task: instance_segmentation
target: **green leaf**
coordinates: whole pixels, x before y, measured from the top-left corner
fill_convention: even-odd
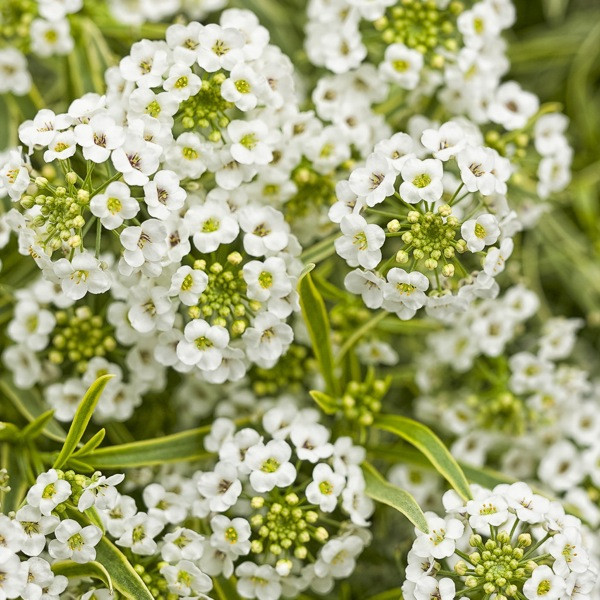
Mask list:
[[[214,592],[219,600],[238,600],[241,598],[237,592],[237,588],[235,584],[232,580],[221,577],[213,578]]]
[[[77,456],[96,469],[120,469],[147,466],[151,466],[175,462],[200,460],[211,455],[204,449],[203,443],[204,437],[210,430],[210,425],[179,433],[148,440],[123,444],[105,448],[101,448],[85,454],[79,454]]]
[[[16,390],[9,375],[5,375],[0,380],[0,398],[3,396],[14,405],[17,410],[30,422],[33,421],[45,412],[46,406],[35,390]],[[50,439],[61,443],[65,441],[66,435],[61,426],[54,420],[50,420],[43,430],[43,434]],[[0,402],[3,401],[3,397]]]
[[[110,575],[114,588],[130,600],[154,600],[152,595],[139,575],[121,551],[105,537],[103,536],[96,548],[96,560],[103,565]]]
[[[43,431],[48,423],[53,417],[55,410],[48,410],[40,415],[26,426],[21,432],[21,436],[23,439],[30,440],[36,439]]]
[[[308,392],[324,413],[329,414],[335,414],[339,408],[336,399],[333,397],[317,390],[312,390]]]
[[[394,433],[408,442],[421,452],[460,495],[465,501],[472,498],[468,482],[461,468],[440,439],[426,426],[412,419],[396,415],[380,415],[375,418],[373,425],[378,428]]]
[[[90,387],[85,394],[79,405],[62,448],[54,464],[54,468],[59,469],[65,464],[75,450],[85,432],[101,394],[108,382],[114,376],[111,374],[107,374],[98,378]]]
[[[19,430],[14,424],[7,422],[0,422],[0,441],[13,442],[18,439],[21,434]]]
[[[338,382],[334,374],[334,363],[330,335],[330,326],[325,304],[312,279],[309,272],[305,270],[299,280],[298,287],[301,309],[311,341],[313,351],[317,359],[321,373],[325,381],[328,392],[334,395],[338,394]]]
[[[424,514],[416,501],[412,495],[404,490],[386,481],[378,471],[370,463],[363,463],[362,467],[365,479],[366,486],[365,493],[375,501],[386,504],[394,508],[406,516],[417,528],[426,533],[428,532],[428,526]]]
[[[61,561],[53,564],[51,567],[55,575],[63,575],[70,579],[81,578],[91,578],[100,580],[112,593],[113,589],[112,581],[109,573],[103,565],[96,561],[83,564],[76,563],[72,561]]]
[[[94,450],[100,445],[104,438],[106,433],[106,429],[102,428],[95,434],[80,448],[76,450],[73,454],[74,457],[80,455],[88,454]]]

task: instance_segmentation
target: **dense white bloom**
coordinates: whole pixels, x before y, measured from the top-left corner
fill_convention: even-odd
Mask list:
[[[249,448],[246,454],[245,463],[250,470],[250,483],[257,492],[266,492],[271,490],[275,487],[286,487],[292,484],[296,477],[296,468],[289,462],[291,455],[291,447],[282,440],[271,440],[266,445],[258,444]]]
[[[335,247],[338,254],[347,261],[350,266],[361,266],[368,269],[374,269],[380,262],[382,257],[381,248],[385,241],[385,233],[381,227],[375,224],[368,224],[364,217],[357,214],[343,216],[340,225],[343,236],[335,240]]]
[[[97,194],[90,200],[90,209],[92,213],[99,218],[103,226],[107,229],[115,229],[121,226],[124,220],[131,219],[136,216],[139,210],[139,205],[137,201],[131,197],[131,192],[129,188],[125,183],[119,182],[112,182],[106,188],[103,193]]]
[[[49,542],[48,551],[53,558],[60,559],[69,559],[79,563],[85,563],[93,561],[96,556],[96,552],[95,548],[102,536],[102,530],[94,525],[82,527],[79,523],[71,519],[66,519],[61,521],[54,531],[55,539]]]

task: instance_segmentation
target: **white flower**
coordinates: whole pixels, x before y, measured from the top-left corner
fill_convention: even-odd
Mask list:
[[[582,544],[582,539],[580,528],[576,527],[565,527],[563,531],[550,538],[545,547],[548,553],[556,559],[552,569],[566,579],[570,572],[581,573],[585,573],[588,569],[590,561],[589,556]]]
[[[501,21],[489,2],[478,2],[469,10],[463,11],[459,16],[457,20],[457,28],[464,38],[465,44],[470,48],[477,50],[481,49],[488,41],[498,36],[501,28]]]
[[[345,275],[344,284],[347,290],[355,294],[360,294],[366,306],[373,309],[380,308],[383,302],[383,287],[385,280],[379,275],[371,271],[364,271],[360,269],[356,269]]]
[[[32,79],[27,67],[27,61],[24,55],[17,49],[9,46],[0,50],[0,94],[11,93],[20,96],[27,94],[31,87]]]
[[[123,257],[127,264],[134,268],[142,267],[147,262],[155,263],[160,261],[166,251],[167,245],[167,233],[165,225],[160,221],[156,219],[149,219],[142,222],[141,226],[132,226],[124,228],[119,237],[124,248]]]
[[[63,575],[59,575],[55,576],[51,569],[50,564],[45,560],[34,556],[21,565],[27,567],[27,583],[22,593],[22,597],[28,600],[38,598],[45,600],[54,600],[59,598],[59,594],[64,591],[68,584],[68,579]]]
[[[122,127],[118,126],[113,118],[107,114],[100,113],[92,116],[88,123],[82,123],[77,125],[74,130],[76,143],[83,148],[83,155],[86,160],[90,160],[96,163],[102,163],[108,160],[112,150],[116,149],[124,143],[125,139],[125,133]]]
[[[251,562],[245,562],[236,567],[236,576],[238,577],[237,590],[241,597],[250,599],[255,598],[259,600],[278,600],[281,596],[282,589],[279,576],[275,569],[269,565],[257,565]]]
[[[237,475],[237,469],[235,465],[225,462],[218,462],[212,472],[206,472],[201,474],[197,481],[198,490],[203,496],[209,500],[209,506],[211,511],[218,512],[223,512],[227,510],[235,504],[242,490],[242,485]]]
[[[28,556],[38,556],[44,549],[46,542],[46,536],[53,532],[59,522],[59,518],[52,515],[48,516],[41,515],[39,508],[26,504],[16,512],[15,521],[21,528],[25,535],[25,539],[21,541],[20,550]]]
[[[442,519],[430,511],[425,514],[429,531],[425,533],[415,528],[415,532],[417,537],[413,544],[413,550],[417,556],[424,558],[431,557],[438,559],[446,558],[452,556],[455,550],[457,541],[463,535],[464,527],[463,523],[457,519],[451,518]]]
[[[197,61],[198,55],[197,51],[200,44],[200,36],[204,26],[198,22],[194,21],[185,25],[179,24],[174,24],[168,27],[166,31],[166,41],[168,46],[172,51],[173,57],[175,64],[190,67]]]
[[[350,189],[358,196],[363,197],[366,204],[371,207],[383,202],[386,198],[394,194],[395,189],[394,187],[397,174],[388,159],[377,153],[372,153],[367,159],[365,167],[356,169],[351,173],[349,180]]]
[[[282,213],[268,206],[261,207],[255,206],[248,206],[238,210],[239,225],[245,234],[243,240],[244,250],[252,256],[260,256],[275,253],[284,249],[289,244],[289,226],[285,221]]]
[[[34,351],[39,351],[47,347],[49,335],[52,331],[56,323],[54,316],[50,311],[43,309],[34,301],[27,299],[19,300],[15,308],[13,318],[8,325],[7,330],[8,335],[13,341],[24,344],[25,346]]]
[[[402,199],[411,204],[416,204],[423,200],[426,202],[435,202],[441,199],[443,191],[443,186],[442,182],[443,170],[442,161],[435,159],[420,160],[415,158],[411,158],[406,161],[402,167],[401,171],[401,175],[403,182],[400,186],[399,192]]]
[[[167,71],[169,63],[166,44],[163,42],[155,42],[147,40],[142,40],[132,45],[129,55],[121,59],[119,66],[120,74],[125,80],[134,82],[140,87],[150,88],[159,86],[162,82],[162,76]]]
[[[273,158],[273,152],[268,142],[269,136],[269,126],[262,120],[257,119],[249,121],[234,120],[230,122],[227,128],[227,132],[232,144],[230,149],[231,155],[235,161],[244,165],[251,165],[255,164],[262,165],[268,164]]]
[[[246,64],[240,63],[233,68],[228,79],[223,82],[221,86],[221,94],[224,99],[234,103],[241,111],[248,111],[253,109],[257,106],[259,98],[265,94],[266,80],[254,71],[251,67]]]
[[[161,555],[164,560],[171,563],[175,563],[181,560],[197,561],[203,555],[203,543],[204,537],[190,529],[180,527],[163,536],[163,544],[161,548]]]
[[[508,505],[510,511],[514,512],[519,520],[528,523],[538,523],[542,522],[544,516],[549,509],[550,504],[549,500],[537,494],[534,494],[531,489],[526,483],[519,482],[509,485],[500,485],[495,488],[495,491],[503,493],[504,497],[507,501]]]
[[[456,122],[450,121],[441,125],[439,129],[425,129],[421,137],[421,142],[425,148],[431,151],[435,158],[443,161],[447,161],[463,149],[467,141],[467,137],[462,127]]]
[[[344,488],[345,482],[345,477],[333,471],[329,465],[323,463],[319,463],[314,467],[312,475],[312,480],[308,485],[305,492],[307,500],[312,504],[318,505],[321,510],[325,512],[332,512],[337,507],[337,498]]]
[[[132,130],[125,130],[126,137],[123,144],[112,151],[111,156],[112,162],[116,170],[122,173],[126,183],[130,185],[145,185],[149,180],[149,175],[155,173],[159,165],[159,159],[163,148],[159,145],[145,140],[142,136],[133,134]]]
[[[74,43],[70,33],[69,21],[65,19],[54,20],[50,21],[38,18],[33,20],[29,27],[29,37],[31,40],[31,50],[36,54],[42,57],[48,57],[54,55],[65,55],[70,53],[73,49]]]
[[[500,248],[493,247],[488,249],[486,256],[483,262],[483,269],[485,273],[491,277],[494,277],[504,270],[506,261],[511,255],[514,248],[514,243],[512,238],[506,238],[501,241]]]
[[[438,581],[432,576],[424,576],[417,580],[414,592],[415,600],[429,600],[433,598],[441,600],[454,600],[456,592],[455,584],[453,580],[447,577],[443,578]]]
[[[101,262],[90,253],[86,252],[81,253],[77,252],[71,262],[65,258],[58,260],[54,265],[54,274],[59,278],[61,287],[66,296],[72,300],[77,300],[85,296],[87,292],[94,294],[100,294],[105,292],[110,288],[111,280],[108,273],[104,270]]]
[[[48,552],[53,558],[62,560],[66,559],[70,559],[78,563],[87,563],[95,560],[96,554],[95,547],[102,537],[102,533],[101,529],[94,525],[83,527],[78,523],[71,519],[64,519],[56,528],[54,532],[55,539],[49,542],[48,547]]]
[[[247,297],[264,302],[272,298],[281,298],[287,296],[292,290],[292,281],[287,273],[285,261],[279,257],[269,257],[264,262],[258,261],[251,261],[245,264],[243,268],[243,276],[248,286]]]
[[[182,522],[187,515],[186,499],[179,494],[167,491],[160,483],[152,483],[145,487],[143,493],[143,500],[148,509],[148,515],[164,522],[175,524]]]
[[[111,536],[118,538],[127,530],[127,525],[129,521],[137,512],[137,507],[134,499],[125,495],[118,495],[113,506],[100,512],[104,526]]]
[[[357,214],[343,216],[340,225],[343,236],[335,240],[336,251],[351,266],[361,266],[367,269],[375,269],[380,262],[382,257],[381,248],[385,241],[385,231],[377,224],[368,224],[364,217]]]
[[[474,192],[478,191],[485,196],[492,194],[495,190],[496,186],[496,178],[493,172],[495,167],[496,159],[496,154],[490,148],[473,146],[468,146],[457,154],[457,162],[460,169],[461,178],[466,188],[470,192]]]
[[[130,121],[141,118],[148,117],[157,121],[159,125],[164,124],[165,127],[172,127],[173,123],[173,118],[179,107],[179,101],[178,97],[170,92],[161,92],[157,93],[147,88],[137,88],[128,96],[128,118]]]
[[[46,109],[41,109],[36,115],[33,120],[29,120],[22,123],[19,127],[19,137],[23,143],[29,147],[30,155],[35,146],[48,146],[54,137],[56,132],[67,129],[72,124],[72,118],[68,115],[62,114],[56,115],[52,110]]]
[[[200,369],[209,371],[214,370],[218,367],[222,359],[222,350],[229,344],[229,334],[226,329],[220,326],[210,326],[205,320],[199,319],[194,319],[187,324],[184,330],[184,340],[180,341],[177,346],[177,355],[182,362],[187,365],[197,365]]]
[[[60,504],[68,499],[71,495],[71,485],[67,481],[60,479],[55,468],[48,471],[37,476],[36,482],[28,491],[26,498],[28,504],[39,509],[42,515],[48,516]]]
[[[29,171],[25,162],[19,150],[11,150],[8,155],[8,159],[0,168],[0,191],[6,191],[13,201],[19,200],[21,196],[25,191],[29,185],[30,181]]]
[[[486,528],[491,525],[494,526],[499,526],[506,522],[508,518],[508,506],[505,500],[501,495],[485,492],[473,499],[468,501],[466,505],[467,514],[469,515],[469,524],[474,529],[481,529]]]
[[[276,487],[286,487],[292,484],[296,478],[296,468],[289,462],[291,455],[291,448],[284,440],[271,440],[266,445],[258,444],[249,448],[246,454],[245,461],[246,466],[251,470],[250,477],[250,483],[256,492],[267,492]]]
[[[229,206],[216,200],[208,200],[200,206],[192,206],[186,213],[184,220],[193,238],[194,246],[203,253],[213,252],[222,244],[228,244],[234,241],[239,233],[239,225],[236,219],[231,213]]]
[[[407,160],[416,157],[415,152],[416,149],[414,141],[411,136],[403,132],[398,132],[388,139],[383,140],[377,143],[374,148],[375,153],[382,154],[391,164],[394,169],[399,173]]]
[[[425,305],[427,299],[425,293],[429,286],[429,280],[422,273],[415,271],[408,273],[403,269],[394,267],[387,273],[387,282],[383,286],[383,306],[385,309],[396,313],[398,317],[405,320],[412,318],[418,309]]]
[[[202,87],[202,81],[199,76],[194,73],[190,67],[179,63],[171,66],[168,75],[163,84],[163,88],[179,101],[182,101],[196,95]]]
[[[136,216],[139,210],[139,205],[138,201],[132,198],[129,187],[124,183],[116,181],[110,183],[106,188],[103,193],[97,194],[90,199],[90,210],[95,217],[99,217],[102,224],[105,228],[110,230],[118,228],[122,225],[124,220],[131,219]]]
[[[93,506],[101,510],[112,508],[118,499],[118,492],[115,486],[122,482],[124,478],[124,474],[116,474],[109,477],[102,475],[95,474],[89,485],[85,487],[80,497],[78,504],[78,509],[82,512]]]
[[[27,583],[28,570],[26,563],[22,563],[17,555],[8,549],[0,547],[0,597],[11,599],[20,598],[24,590]]]
[[[75,154],[77,148],[76,143],[75,136],[72,130],[57,132],[48,146],[48,150],[44,152],[44,161],[49,163],[55,160],[65,160]]]
[[[181,560],[175,565],[166,565],[161,568],[160,572],[167,582],[168,588],[171,593],[181,596],[189,597],[193,595],[195,598],[199,594],[212,590],[212,580],[193,563],[187,560]]]
[[[157,544],[154,538],[160,533],[164,526],[163,521],[142,512],[139,512],[123,523],[123,532],[120,537],[116,540],[116,544],[130,549],[136,554],[147,556],[153,555],[157,550]]]
[[[493,214],[486,213],[478,217],[464,222],[461,227],[461,235],[467,243],[468,249],[472,252],[478,252],[484,249],[484,247],[495,243],[500,235],[500,228],[496,218]]]
[[[259,313],[252,323],[252,326],[246,329],[242,337],[246,345],[246,353],[249,359],[266,368],[270,368],[287,349],[293,340],[293,332],[290,326],[285,323],[281,322],[279,318],[269,311]]]
[[[151,216],[163,220],[167,219],[172,213],[177,211],[183,207],[186,197],[186,192],[179,185],[180,182],[178,177],[173,171],[167,170],[162,170],[157,172],[151,181],[144,185],[144,200],[148,207],[148,211]]]
[[[395,43],[387,46],[384,56],[384,60],[380,65],[380,71],[383,77],[387,80],[396,83],[401,87],[408,90],[415,89],[419,81],[421,71],[423,67],[423,56],[421,52],[411,49],[400,43]]]
[[[296,449],[296,454],[300,460],[307,460],[314,463],[331,456],[333,452],[333,446],[329,442],[330,432],[328,428],[318,423],[306,424],[300,423],[291,430],[290,438]]]
[[[534,94],[524,91],[515,81],[509,81],[500,85],[497,89],[493,100],[489,107],[489,115],[491,120],[502,125],[508,130],[523,129],[530,118],[533,117],[539,108],[539,100]]]
[[[39,3],[39,12],[42,17],[51,21],[55,20],[62,19],[69,14],[75,13],[80,11],[83,5],[83,0],[41,0]]]
[[[566,584],[563,578],[555,574],[549,566],[545,565],[541,565],[536,568],[529,579],[523,584],[523,593],[528,600],[535,600],[539,599],[548,600],[560,600],[563,596],[566,590]]]
[[[179,177],[197,179],[206,171],[208,166],[213,164],[214,160],[213,153],[213,149],[210,144],[197,134],[190,132],[186,132],[181,134],[173,144],[165,150],[165,156],[166,162],[170,167]]]
[[[330,539],[323,547],[315,564],[315,572],[318,577],[332,576],[335,578],[346,578],[354,571],[356,564],[356,557],[363,551],[364,544],[361,538],[356,535],[350,535],[344,538]]]
[[[171,286],[169,292],[169,296],[177,295],[183,304],[187,306],[197,305],[199,297],[205,290],[208,284],[208,276],[204,271],[187,266],[180,266],[171,278]]]
[[[250,542],[251,530],[250,525],[247,520],[238,517],[231,519],[223,515],[216,515],[210,520],[210,525],[213,532],[210,539],[211,546],[229,555],[238,556],[247,555],[250,551]]]
[[[205,71],[212,72],[218,71],[219,69],[232,70],[236,64],[243,62],[243,55],[244,37],[242,33],[236,29],[232,28],[224,28],[215,24],[209,24],[202,29],[199,36],[200,46],[197,50],[198,55],[197,62]]]

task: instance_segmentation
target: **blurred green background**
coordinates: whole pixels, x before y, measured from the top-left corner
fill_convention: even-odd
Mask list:
[[[545,101],[560,101],[571,122],[569,135],[575,151],[572,185],[558,198],[555,210],[543,218],[538,227],[524,240],[523,268],[525,273],[536,279],[552,312],[585,316],[592,327],[590,334],[593,341],[597,338],[597,328],[600,324],[600,13],[600,0],[515,0],[518,15],[517,24],[509,39],[509,54],[512,64],[512,76]]]

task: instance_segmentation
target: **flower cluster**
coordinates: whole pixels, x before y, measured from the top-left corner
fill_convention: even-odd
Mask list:
[[[66,576],[54,573],[51,567],[56,561],[67,560],[82,564],[94,561],[96,557],[96,548],[102,536],[102,529],[85,519],[86,511],[95,509],[100,510],[112,505],[118,494],[116,487],[123,479],[124,475],[114,475],[108,478],[97,472],[91,477],[51,469],[38,476],[34,485],[28,490],[25,503],[12,516],[0,515],[0,592],[4,598],[13,598],[55,600],[62,598],[69,581]]]
[[[474,124],[454,119],[437,128],[426,129],[418,140],[402,132],[378,143],[364,166],[353,170],[348,181],[338,185],[338,201],[330,211],[330,219],[339,223],[342,235],[336,242],[337,253],[352,267],[359,267],[345,278],[347,290],[361,295],[368,308],[384,308],[402,319],[411,319],[421,307],[427,306],[431,312],[446,315],[465,309],[475,297],[494,296],[499,291],[494,277],[502,271],[513,249],[512,234],[519,225],[504,199],[511,170],[510,160],[482,144],[481,135]]]
[[[335,579],[347,578],[355,568],[357,558],[369,541],[367,522],[374,506],[364,493],[365,484],[360,466],[366,452],[345,436],[331,443],[329,430],[319,422],[315,410],[297,410],[293,404],[280,404],[264,413],[261,427],[237,427],[230,419],[217,419],[205,441],[206,450],[218,453],[218,460],[210,470],[198,471],[188,476],[175,473],[144,487],[142,495],[146,510],[139,510],[133,497],[119,493],[113,487],[123,476],[114,476],[108,480],[96,473],[82,488],[77,504],[82,511],[94,505],[110,538],[127,553],[156,597],[201,597],[212,589],[211,577],[237,577],[237,590],[241,597],[276,600],[283,596],[292,598],[310,587],[321,594],[331,590]],[[52,471],[39,479],[30,496],[48,498],[48,512],[69,498],[68,484]],[[48,491],[46,477],[52,477],[55,487]]]
[[[19,234],[20,252],[32,254],[48,280],[57,283],[70,301],[109,291],[123,303],[120,317],[114,307],[108,320],[132,328],[143,339],[163,333],[155,352],[159,363],[185,372],[197,366],[211,382],[242,378],[249,361],[264,367],[272,366],[292,342],[292,331],[285,321],[298,308],[295,282],[302,266],[296,257],[301,250],[281,213],[270,206],[262,206],[236,187],[271,171],[276,145],[282,136],[280,111],[293,92],[288,62],[275,47],[268,45],[268,34],[249,12],[230,10],[222,14],[221,25],[173,25],[167,32],[167,42],[139,41],[115,70],[109,70],[107,96],[88,95],[72,103],[67,114],[57,115],[46,109],[20,127],[21,140],[31,149],[44,148],[45,170],[54,177],[35,176],[15,150],[1,172],[8,194],[23,207],[24,213],[12,212],[8,221]],[[91,240],[96,250],[86,247]]]
[[[524,483],[498,485],[492,490],[473,487],[474,498],[464,503],[453,490],[444,496],[445,515],[441,517],[432,512],[427,514],[428,533],[416,530],[417,536],[409,553],[405,581],[401,589],[406,600],[425,600],[433,597],[442,599],[491,597],[499,599],[522,598],[526,599],[580,597],[589,599],[596,577],[583,538],[581,520],[566,514],[561,505],[535,493]]]

